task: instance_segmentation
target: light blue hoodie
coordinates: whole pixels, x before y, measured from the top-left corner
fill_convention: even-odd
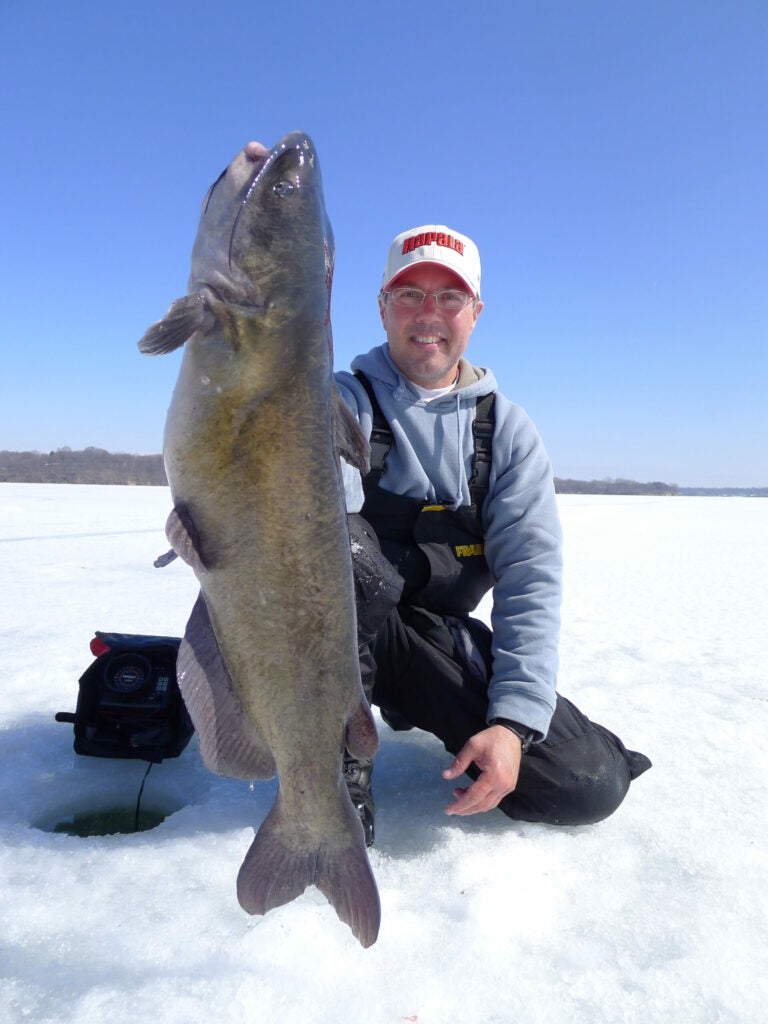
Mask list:
[[[546,736],[555,703],[561,592],[561,533],[550,463],[539,435],[524,410],[497,393],[493,452],[488,494],[482,510],[486,558],[493,577],[493,673],[490,681],[488,718],[506,717],[535,730],[539,738]],[[351,370],[360,370],[368,377],[395,439],[380,486],[392,492],[434,503],[456,506],[470,504],[469,485],[474,447],[472,429],[477,398],[496,389],[496,381],[490,370],[477,368],[462,359],[457,387],[443,397],[425,403],[393,364],[386,343],[355,359]],[[371,434],[372,410],[366,391],[352,373],[340,372],[335,375],[340,392],[358,419],[367,438]],[[348,511],[359,511],[364,501],[360,473],[342,462]]]

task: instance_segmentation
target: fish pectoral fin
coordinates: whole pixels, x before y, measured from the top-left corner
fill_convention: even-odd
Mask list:
[[[142,353],[152,355],[169,353],[182,346],[195,332],[208,329],[213,326],[215,320],[207,305],[204,295],[198,293],[184,296],[174,301],[163,318],[150,326],[139,342],[138,347]]]
[[[364,435],[356,418],[339,393],[335,385],[332,389],[332,413],[334,446],[342,458],[360,471],[363,475],[367,475],[370,470],[370,446]]]
[[[344,816],[344,835],[334,832],[332,844],[305,845],[281,812],[279,798],[262,823],[247,853],[237,878],[237,894],[241,907],[249,914],[263,914],[300,896],[313,883],[326,897],[342,921],[348,925],[363,947],[371,946],[378,936],[381,912],[378,892],[366,851],[361,823],[345,791],[342,795],[346,802],[341,810]],[[348,837],[347,845],[343,845],[343,839]]]
[[[368,701],[361,692],[360,702],[347,723],[346,734],[346,748],[354,758],[372,758],[378,748],[378,736],[375,721]]]
[[[206,558],[203,552],[199,533],[188,507],[182,503],[177,503],[170,513],[166,522],[165,532],[173,551],[197,572],[205,571],[211,568],[210,560]]]
[[[210,770],[224,776],[248,780],[273,778],[275,771],[274,759],[265,742],[245,709],[232,681],[219,648],[202,593],[193,607],[177,656],[177,677],[184,701],[197,733],[203,761]]]

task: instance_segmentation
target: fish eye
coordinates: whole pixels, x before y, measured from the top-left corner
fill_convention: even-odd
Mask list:
[[[281,179],[273,186],[273,190],[278,196],[283,197],[289,196],[295,189],[295,186],[292,182],[285,179]]]

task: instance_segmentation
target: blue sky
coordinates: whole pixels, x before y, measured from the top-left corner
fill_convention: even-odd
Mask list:
[[[502,391],[527,409],[542,433],[558,477],[626,477],[691,485],[768,485],[768,5],[762,0],[481,0],[409,3],[269,2],[0,0],[3,28],[0,46],[2,253],[0,448],[41,450],[92,445],[118,451],[159,452],[165,415],[178,368],[178,354],[154,359],[139,355],[135,342],[185,288],[201,196],[237,150],[252,137],[271,145],[295,127],[309,132],[318,147],[337,253],[332,309],[337,367],[383,340],[375,301],[387,246],[395,233],[420,223],[443,222],[475,238],[483,259],[484,310],[467,354],[494,370]]]

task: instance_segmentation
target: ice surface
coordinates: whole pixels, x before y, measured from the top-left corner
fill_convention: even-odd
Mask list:
[[[216,778],[202,767],[194,738],[182,756],[151,769],[143,804],[169,816],[151,832],[82,839],[45,830],[68,815],[134,803],[146,765],[74,755],[71,726],[54,723],[55,712],[74,709],[78,678],[92,659],[87,645],[95,629],[181,635],[197,589],[192,573],[180,560],[159,571],[151,562],[168,547],[162,531],[170,503],[166,489],[4,484],[0,486],[0,665],[0,1020],[90,1024],[260,1021],[311,1024],[455,1024],[657,1024],[756,1024],[766,1019],[768,963],[768,731],[767,640],[768,500],[560,496],[566,543],[566,585],[560,690],[654,761],[617,813],[599,826],[559,829],[508,822],[500,813],[463,819],[443,815],[451,786],[439,777],[449,760],[438,741],[417,732],[396,734],[381,726],[382,746],[376,762],[377,844],[370,855],[382,897],[382,929],[376,946],[364,951],[316,890],[263,918],[248,918],[236,903],[235,877],[253,832],[272,802],[275,783],[246,784]]]

